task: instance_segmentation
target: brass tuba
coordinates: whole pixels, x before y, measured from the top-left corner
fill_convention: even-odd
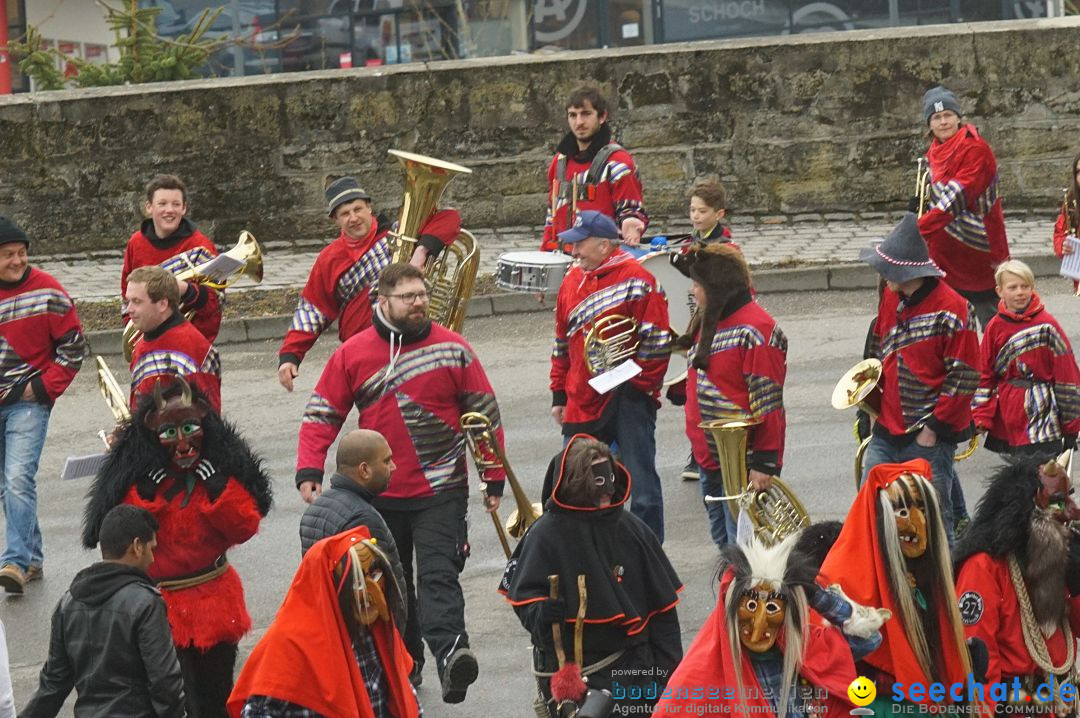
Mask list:
[[[397,150],[388,151],[400,161],[406,173],[404,194],[395,231],[389,233],[392,245],[391,263],[409,262],[417,245],[417,238],[422,227],[436,210],[440,199],[449,181],[459,174],[471,174],[472,170],[463,166],[426,156]],[[428,262],[424,272],[430,293],[429,318],[454,331],[460,331],[464,321],[467,305],[472,293],[480,259],[477,241],[469,231],[463,229],[452,244],[444,249],[437,259]]]
[[[205,285],[216,290],[222,290],[234,284],[242,277],[248,277],[255,284],[261,283],[263,276],[263,255],[261,247],[251,233],[245,230],[240,233],[237,244],[231,249],[197,266],[193,265],[176,275],[176,279]],[[125,359],[130,363],[135,345],[141,338],[142,334],[129,319],[122,334],[123,348]],[[189,320],[194,312],[187,312],[186,316]]]
[[[754,534],[768,545],[774,545],[793,533],[800,531],[811,524],[806,509],[792,491],[777,477],[772,477],[772,486],[764,491],[756,491],[746,480],[748,473],[746,462],[747,431],[754,424],[749,421],[732,421],[721,419],[702,422],[699,427],[711,433],[715,443],[726,497],[707,497],[707,500],[718,501],[731,500],[732,515],[737,519],[739,509],[747,512],[754,526]]]
[[[460,417],[460,425],[478,472],[482,478],[486,470],[502,468],[505,472],[507,481],[512,491],[517,507],[510,515],[504,527],[496,511],[490,512],[499,539],[507,558],[512,554],[508,536],[519,540],[528,528],[539,518],[542,512],[542,504],[530,502],[511,468],[503,450],[496,439],[490,419],[485,414],[477,412],[467,412]]]

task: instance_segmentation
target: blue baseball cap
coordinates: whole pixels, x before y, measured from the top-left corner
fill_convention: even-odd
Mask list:
[[[619,240],[619,231],[613,219],[604,213],[592,209],[579,212],[572,227],[558,234],[559,239],[566,243],[576,243],[590,237],[594,237],[615,240]]]

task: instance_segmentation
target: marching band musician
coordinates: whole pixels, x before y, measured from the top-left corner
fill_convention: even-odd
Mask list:
[[[130,317],[126,306],[127,288],[131,272],[142,266],[160,265],[175,276],[218,255],[215,245],[185,217],[189,209],[186,185],[176,175],[158,175],[147,185],[144,211],[148,216],[131,236],[125,249],[121,280],[121,295],[124,302],[124,321]],[[194,310],[191,322],[211,345],[217,337],[222,317],[221,297],[219,291],[198,283],[177,279],[181,314]]]
[[[992,150],[973,125],[961,122],[962,112],[956,96],[946,88],[939,86],[925,92],[922,102],[924,119],[933,138],[925,157],[929,164],[930,191],[928,209],[918,220],[918,227],[928,246],[931,258],[942,268],[947,283],[974,306],[977,319],[983,329],[996,312],[997,300],[994,291],[994,267],[1010,258],[1001,202],[998,192],[997,164]]]
[[[713,436],[698,426],[705,420],[745,420],[752,423],[747,442],[747,462],[750,482],[757,491],[767,489],[782,468],[786,422],[782,396],[786,372],[787,339],[770,314],[751,297],[749,270],[739,250],[730,244],[714,243],[691,250],[677,266],[693,280],[691,291],[699,308],[688,334],[676,340],[678,345],[688,350],[689,367],[685,385],[686,403],[686,432],[701,470],[702,497],[724,496],[724,483]],[[735,541],[736,526],[726,502],[706,502],[712,540],[719,547]],[[736,484],[743,485],[748,477],[736,477]]]
[[[312,502],[321,489],[326,454],[354,404],[359,408],[358,428],[377,429],[388,441],[397,470],[392,485],[370,501],[386,521],[399,551],[406,584],[408,609],[405,642],[416,666],[422,666],[425,659],[421,633],[437,662],[444,702],[459,703],[465,699],[467,687],[477,679],[478,666],[465,629],[464,600],[459,578],[469,554],[466,517],[468,492],[465,445],[459,425],[462,413],[481,412],[491,420],[498,442],[504,439],[494,392],[475,353],[462,337],[427,318],[429,298],[422,271],[411,264],[398,263],[387,266],[378,279],[378,301],[372,326],[351,337],[330,356],[306,408],[299,435],[296,482],[304,501]],[[506,473],[501,469],[487,471],[486,510],[498,509]]]
[[[1053,235],[1053,248],[1058,259],[1063,259],[1065,255],[1074,254],[1074,246],[1066,238],[1077,239],[1076,235],[1080,229],[1080,180],[1080,155],[1077,155],[1070,165],[1069,180],[1062,206],[1055,224]],[[1080,288],[1080,281],[1074,280],[1074,289]]]
[[[608,103],[596,87],[584,86],[572,91],[566,102],[567,119],[570,131],[558,145],[547,174],[549,196],[541,249],[545,251],[557,251],[562,245],[556,237],[575,223],[575,214],[585,210],[602,212],[614,220],[626,244],[637,245],[640,241],[648,221],[643,203],[641,183],[632,155],[612,139]]]
[[[1030,459],[998,469],[979,503],[973,523],[957,545],[954,560],[957,575],[956,592],[966,635],[982,642],[987,652],[985,676],[980,679],[985,684],[1004,682],[1010,686],[1009,699],[1013,699],[1012,685],[1015,676],[1026,694],[1036,698],[1036,686],[1044,683],[1053,688],[1051,702],[1057,715],[1076,714],[1078,706],[1073,700],[1060,701],[1059,680],[1073,681],[1076,666],[1073,636],[1080,632],[1080,538],[1068,529],[1068,523],[1080,516],[1072,495],[1072,482],[1066,471],[1053,460],[1042,466]],[[1044,692],[1038,702],[1015,695],[1020,706],[1036,713],[1050,714],[1039,705],[1046,697]],[[987,702],[996,702],[994,695],[985,695]]]
[[[942,280],[943,273],[929,256],[913,213],[907,213],[882,242],[861,252],[860,257],[886,280],[872,337],[873,355],[882,360],[880,414],[872,430],[873,436],[865,454],[864,475],[875,465],[923,458],[931,464],[934,487],[939,494],[948,540],[952,543],[955,522],[964,511],[954,500],[954,484],[959,482],[953,467],[957,443],[972,436],[971,401],[978,384],[978,348],[968,302]]]
[[[339,339],[343,342],[355,334],[371,326],[375,297],[374,289],[380,273],[390,262],[392,255],[391,239],[387,236],[392,227],[381,228],[373,212],[371,197],[353,177],[342,177],[331,183],[325,190],[329,216],[340,228],[339,236],[319,253],[298,302],[291,325],[278,352],[279,361],[278,380],[291,393],[300,363],[323,331],[337,318]],[[454,242],[461,230],[461,217],[456,209],[444,209],[434,213],[422,227],[410,263],[422,269],[429,258],[436,258],[444,248]]]
[[[43,544],[37,513],[36,473],[44,445],[53,404],[68,388],[81,366],[86,352],[86,342],[73,300],[54,277],[29,264],[30,239],[19,225],[8,217],[0,216],[0,491],[5,519],[4,549],[0,562],[0,584],[7,593],[22,594],[26,583],[42,578]]]
[[[619,231],[613,219],[598,211],[588,210],[579,213],[574,227],[558,234],[560,241],[570,244],[576,262],[566,274],[558,294],[555,313],[555,337],[551,365],[552,414],[565,439],[584,432],[609,444],[616,443],[621,459],[636,482],[630,508],[663,542],[664,526],[662,488],[655,464],[655,427],[659,392],[669,359],[671,338],[666,299],[658,289],[655,278],[638,261],[618,245]],[[591,379],[586,344],[586,337],[599,320],[615,314],[633,320],[634,361],[642,371],[607,393],[600,393],[589,383]]]
[[[142,397],[149,394],[157,378],[166,375],[181,375],[204,393],[215,411],[221,411],[220,384],[220,361],[217,352],[203,334],[180,312],[180,293],[172,274],[160,266],[151,265],[135,269],[128,277],[126,298],[131,321],[144,336],[135,345],[131,361],[131,384],[130,405],[133,410]]]
[[[696,183],[688,192],[689,206],[689,215],[692,226],[691,240],[705,244],[716,243],[732,243],[732,234],[729,226],[723,221],[726,215],[726,191],[721,182],[714,178]]]
[[[1080,373],[1068,338],[1056,319],[1046,310],[1036,292],[1033,271],[1020,260],[1010,260],[999,266],[995,273],[998,294],[1001,298],[997,314],[986,326],[980,348],[982,368],[981,381],[974,398],[973,415],[977,429],[988,432],[985,448],[1004,454],[1059,454],[1063,448],[1074,448],[1080,428]]]

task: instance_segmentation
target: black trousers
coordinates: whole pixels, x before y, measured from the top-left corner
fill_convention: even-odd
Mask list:
[[[377,506],[397,544],[406,583],[408,616],[404,637],[405,644],[415,663],[421,667],[424,663],[424,640],[441,669],[444,660],[454,649],[469,645],[464,620],[464,597],[458,578],[469,552],[466,521],[467,492],[454,490],[421,508],[400,510],[386,507],[387,502],[380,501]]]
[[[228,718],[226,703],[234,684],[233,674],[238,651],[236,644],[222,642],[215,645],[205,652],[192,647],[176,648],[184,683],[187,712],[189,718]]]

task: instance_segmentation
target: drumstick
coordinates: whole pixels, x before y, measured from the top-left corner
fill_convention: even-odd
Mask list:
[[[571,211],[569,224],[572,226],[577,217],[577,209],[578,179],[577,174],[574,174],[572,179],[571,196]]]
[[[553,179],[552,183],[550,199],[550,204],[552,221],[554,224],[554,218],[557,208],[559,181],[558,179]]]

